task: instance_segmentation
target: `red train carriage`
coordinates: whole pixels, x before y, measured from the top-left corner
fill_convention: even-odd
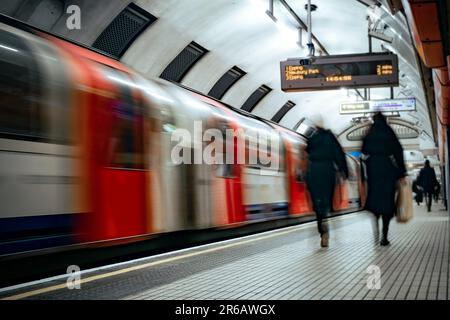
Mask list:
[[[117,61],[69,42],[38,31],[27,32],[0,23],[1,40],[0,63],[3,97],[1,102],[0,117],[8,120],[0,123],[0,177],[11,184],[0,184],[0,254],[11,253],[74,243],[113,240],[137,241],[142,236],[178,230],[218,227],[234,227],[254,221],[311,214],[311,205],[304,178],[307,165],[304,137],[279,125],[236,110],[218,101],[161,80],[146,80]],[[227,130],[250,129],[271,137],[276,145],[250,145],[240,136],[233,138],[233,164],[174,164],[170,155],[174,145],[172,133],[182,129],[194,136],[195,121],[200,121],[202,130],[215,129],[223,134]],[[356,210],[362,205],[359,199],[364,186],[359,175],[359,164],[350,158],[353,180],[337,188],[337,210],[347,210],[351,201]],[[251,152],[260,153],[278,162],[276,167],[247,161]],[[193,153],[207,142],[194,139],[186,145],[186,152]],[[243,142],[245,146],[245,162],[239,163],[237,148]],[[222,158],[229,150],[222,148]],[[23,75],[19,82],[16,74]]]

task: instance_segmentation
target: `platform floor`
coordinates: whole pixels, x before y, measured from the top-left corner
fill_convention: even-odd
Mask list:
[[[369,214],[365,212],[338,217],[330,221],[331,235],[329,248],[320,248],[315,222],[246,237],[137,260],[84,272],[81,276],[81,288],[69,290],[66,286],[66,277],[60,277],[6,290],[0,290],[0,298],[25,299],[256,299],[382,299],[449,299],[449,217],[447,212],[440,209],[441,205],[435,205],[431,213],[424,212],[424,207],[415,207],[415,218],[406,224],[391,223],[390,246],[382,247],[374,243]],[[368,268],[373,271],[378,267],[380,272],[380,290],[373,286],[369,289],[368,282],[373,284],[374,273],[368,273]]]

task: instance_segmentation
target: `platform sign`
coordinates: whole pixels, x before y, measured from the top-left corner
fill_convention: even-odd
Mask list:
[[[399,82],[398,73],[398,59],[397,55],[390,53],[376,53],[374,54],[364,54],[342,55],[325,56],[305,58],[295,58],[280,62],[281,78],[281,90],[288,92],[292,92],[336,89],[343,88],[361,88],[394,86],[398,86]]]
[[[340,104],[340,114],[344,114],[363,113],[370,112],[370,105],[369,101],[361,101],[359,102],[344,102]]]
[[[348,102],[344,102],[340,103],[340,114],[357,114],[364,113],[385,112],[416,111],[416,98],[405,98],[403,99],[377,100],[366,101]]]

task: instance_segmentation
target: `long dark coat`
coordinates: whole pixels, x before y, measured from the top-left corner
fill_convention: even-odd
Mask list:
[[[366,204],[366,209],[372,212],[377,216],[382,215],[388,217],[393,217],[395,210],[395,199],[396,183],[398,179],[406,175],[406,171],[403,154],[403,149],[399,141],[391,127],[383,120],[376,120],[369,131],[363,142],[362,153],[367,156],[366,163],[368,188],[368,192]]]
[[[348,176],[348,169],[344,153],[336,138],[330,130],[318,129],[316,133],[309,139],[306,150],[308,153],[308,168],[306,180],[313,204],[313,208],[317,215],[326,216],[332,209],[333,199],[336,177],[336,168],[342,172],[346,179]]]
[[[435,191],[435,187],[436,187],[438,183],[435,172],[434,168],[433,168],[429,166],[425,166],[425,167],[421,169],[418,180],[418,184],[423,188],[426,193],[434,193]]]

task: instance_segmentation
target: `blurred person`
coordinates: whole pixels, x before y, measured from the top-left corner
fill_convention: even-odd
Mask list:
[[[435,170],[430,165],[430,161],[426,159],[424,166],[420,171],[418,181],[419,185],[422,187],[424,194],[427,207],[427,211],[430,212],[432,203],[432,196],[434,195],[436,187],[438,182],[436,177]]]
[[[423,192],[421,187],[419,186],[418,181],[418,177],[413,181],[412,186],[412,191],[415,193],[415,197],[414,198],[418,206],[420,206],[420,204],[423,200]]]
[[[437,182],[435,189],[434,197],[436,204],[439,200],[440,196],[441,186],[439,182]]]
[[[404,162],[403,149],[394,131],[388,124],[386,119],[382,113],[378,112],[373,117],[373,123],[366,136],[363,141],[362,152],[365,157],[367,171],[368,191],[367,199],[365,208],[374,214],[373,227],[376,242],[378,243],[379,237],[379,229],[378,225],[380,216],[382,217],[382,239],[379,245],[386,246],[390,244],[388,239],[389,225],[390,221],[395,213],[395,197],[397,181],[399,180],[402,185],[406,183],[405,177],[407,171]]]
[[[342,175],[346,180],[348,177],[348,169],[344,153],[339,143],[334,135],[330,130],[324,129],[323,120],[321,115],[315,115],[309,119],[317,129],[310,138],[306,149],[309,158],[306,180],[311,197],[314,210],[316,214],[318,230],[321,237],[321,247],[328,247],[329,237],[328,223],[324,220],[332,209],[334,192],[336,180],[336,171],[340,171]]]

